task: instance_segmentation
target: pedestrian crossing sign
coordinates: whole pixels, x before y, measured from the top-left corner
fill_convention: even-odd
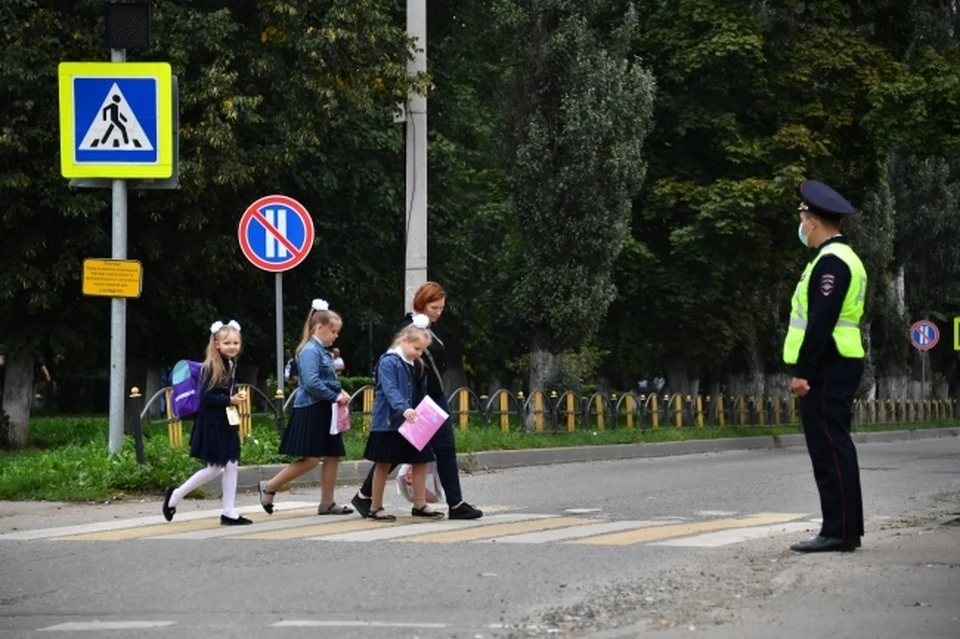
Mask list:
[[[169,63],[112,63],[66,62],[59,65],[61,172],[67,178],[163,179],[172,177],[174,160],[172,73]]]

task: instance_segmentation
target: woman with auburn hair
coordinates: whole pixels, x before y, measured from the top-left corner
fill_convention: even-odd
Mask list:
[[[428,395],[449,414],[450,410],[443,386],[443,377],[446,367],[444,343],[437,333],[435,324],[444,311],[446,296],[444,289],[435,282],[427,281],[418,288],[413,299],[413,312],[406,315],[401,322],[401,328],[414,323],[430,332],[431,342],[423,354]],[[449,508],[448,515],[449,519],[477,519],[482,517],[482,511],[463,501],[460,483],[452,419],[448,418],[430,441],[436,460],[438,474]],[[372,467],[360,489],[352,500],[352,504],[363,517],[370,517],[372,503],[371,494],[374,467]]]

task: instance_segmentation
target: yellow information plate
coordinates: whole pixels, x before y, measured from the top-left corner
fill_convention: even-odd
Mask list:
[[[960,317],[954,317],[954,350],[960,351]]]
[[[169,179],[173,172],[174,146],[172,80],[171,66],[166,62],[122,63],[96,62],[62,62],[58,67],[59,87],[61,174],[68,178],[142,179]]]
[[[118,298],[139,298],[142,290],[142,266],[140,262],[135,260],[85,259],[83,263],[82,288],[83,294],[89,296],[98,296]]]

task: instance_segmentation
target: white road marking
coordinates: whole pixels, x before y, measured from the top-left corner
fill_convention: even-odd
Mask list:
[[[574,514],[585,514],[589,513],[602,512],[602,508],[569,508],[564,510],[563,512]]]
[[[485,540],[479,540],[473,543],[498,543],[535,544],[561,540],[587,537],[595,535],[647,527],[662,526],[681,522],[666,520],[626,520],[624,521],[610,521],[591,524],[577,525],[566,528],[548,530],[504,536]]]
[[[143,629],[161,628],[170,626],[175,624],[175,621],[93,621],[91,622],[69,622],[56,625],[45,628],[38,629],[38,631],[87,631],[110,630]]]
[[[441,623],[419,622],[390,622],[346,620],[342,621],[330,620],[286,620],[272,623],[271,627],[283,628],[286,627],[314,627],[337,628],[376,627],[377,628],[409,628],[438,629],[447,628],[448,624]]]
[[[9,540],[28,540],[54,538],[90,533],[113,531],[167,523],[161,514],[156,515],[130,519],[99,522],[69,526],[13,532],[0,535],[0,541]],[[216,508],[208,510],[177,513],[174,522],[192,521],[206,518],[219,517],[221,510]],[[282,502],[279,506],[286,510],[316,507],[316,502]],[[261,511],[261,506],[258,504],[236,508],[240,514],[247,514]]]
[[[731,517],[738,514],[738,511],[712,510],[702,510],[695,513],[697,516],[708,517]]]
[[[713,548],[746,541],[806,530],[810,529],[811,524],[807,522],[789,522],[777,524],[725,530],[656,542],[649,544],[659,546],[690,547]]]
[[[477,520],[445,520],[433,522],[408,524],[399,526],[387,524],[382,527],[369,530],[315,536],[307,539],[313,540],[355,542],[379,541],[396,539],[424,534],[449,531],[505,523],[553,518],[553,515],[523,514],[518,514],[489,515]],[[377,526],[378,522],[370,522],[371,526]]]

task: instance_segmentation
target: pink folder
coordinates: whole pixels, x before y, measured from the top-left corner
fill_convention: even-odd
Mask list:
[[[415,409],[416,417],[413,422],[406,421],[400,426],[399,431],[418,451],[422,451],[449,416],[434,400],[427,395]]]
[[[351,419],[349,406],[344,404],[334,403],[332,409],[332,413],[330,429],[330,435],[336,435],[351,429]]]

